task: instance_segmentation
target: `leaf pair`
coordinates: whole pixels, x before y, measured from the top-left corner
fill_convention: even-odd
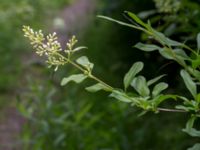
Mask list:
[[[94,64],[90,62],[88,58],[86,56],[82,56],[75,61],[89,71],[91,71],[93,69],[94,65]]]
[[[75,82],[76,83],[80,83],[84,81],[88,76],[87,76],[83,74],[75,74],[77,75],[72,75],[68,77],[62,79],[61,84],[63,86],[70,82],[71,81]],[[90,86],[86,88],[85,89],[90,92],[96,92],[102,90],[109,91],[109,89],[107,87],[100,83],[97,83],[97,84]]]
[[[169,48],[166,47],[162,48],[156,45],[152,44],[145,44],[138,42],[140,43],[138,43],[133,47],[135,47],[143,51],[148,52],[156,51],[158,50],[161,55],[165,58],[167,59],[174,60],[182,64],[185,64],[184,60],[191,60],[189,56],[181,49],[173,49],[173,50]]]
[[[146,97],[144,96],[149,96],[150,94],[149,86],[152,84],[153,84],[162,78],[162,77],[166,75],[163,75],[159,76],[153,79],[148,81],[147,83],[146,79],[142,76],[135,77],[142,70],[144,66],[143,62],[135,62],[130,69],[125,75],[124,80],[124,84],[125,90],[127,89],[130,84],[141,96]],[[153,97],[157,96],[161,91],[165,90],[168,86],[168,84],[161,82],[162,83],[158,83],[153,89],[153,91],[152,93]]]
[[[132,97],[130,97],[125,93],[118,90],[114,90],[110,95],[110,97],[113,97],[120,101],[128,103],[132,103],[131,102],[135,104],[136,103],[138,103],[138,100],[136,98]]]
[[[187,133],[191,136],[196,137],[200,137],[200,131],[199,131],[194,128],[193,127],[194,123],[196,119],[196,116],[192,116],[188,121],[186,125],[186,128],[182,130]]]
[[[68,77],[63,78],[61,82],[62,87],[63,86],[67,84],[71,81],[75,82],[76,83],[80,83],[84,81],[87,77],[86,75],[82,74],[74,74],[76,75],[72,75]]]
[[[134,63],[130,69],[125,75],[124,80],[124,84],[125,90],[126,90],[133,80],[137,74],[141,71],[142,71],[142,70],[144,66],[143,62],[137,62],[135,63]]]
[[[88,76],[89,75],[83,74],[76,74],[72,75],[68,77],[63,78],[61,82],[62,87],[63,86],[70,82],[71,81],[75,82],[76,83],[80,83],[84,81]],[[78,64],[85,68],[86,69],[88,70],[86,71],[91,71],[93,68],[94,64],[90,62],[86,56],[82,56],[76,60],[77,64]]]
[[[200,143],[196,143],[193,147],[186,149],[189,150],[200,150]]]
[[[134,87],[134,88],[142,97],[146,97],[150,95],[150,91],[147,84],[146,80],[143,76],[139,76],[135,78],[134,79],[131,83],[132,87]]]

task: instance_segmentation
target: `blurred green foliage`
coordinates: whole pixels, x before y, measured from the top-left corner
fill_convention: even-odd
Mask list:
[[[25,125],[23,136],[23,149],[34,149],[32,150],[45,149],[51,150],[58,149],[69,149],[92,150],[96,149],[101,150],[107,149],[112,150],[124,149],[128,150],[137,149],[135,150],[160,149],[161,146],[165,150],[170,149],[174,150],[186,148],[193,141],[188,141],[180,129],[183,123],[182,121],[177,122],[172,122],[172,120],[180,119],[182,115],[170,115],[162,113],[156,116],[153,114],[149,114],[140,118],[137,117],[138,111],[124,104],[108,99],[105,93],[99,94],[98,92],[98,98],[96,95],[88,94],[83,91],[77,90],[77,88],[73,88],[73,84],[70,84],[71,87],[66,88],[59,92],[51,88],[44,88],[50,85],[40,82],[40,86],[38,84],[32,84],[31,92],[36,93],[27,101],[22,101],[24,102],[23,106],[18,108],[29,118],[30,124]],[[63,101],[61,97],[66,97],[68,98]],[[41,83],[43,83],[45,87],[41,87]],[[70,90],[70,93],[65,92]]]
[[[0,79],[0,92],[3,93],[10,90],[15,90],[13,89],[16,85],[17,77],[24,75],[21,73],[23,66],[23,58],[28,49],[24,41],[23,42],[23,37],[21,33],[21,29],[24,24],[31,24],[35,27],[40,26],[40,28],[44,28],[45,25],[58,8],[62,8],[64,4],[67,4],[71,1],[67,0],[52,1],[44,0],[17,0],[19,1],[12,0],[6,1],[8,0],[1,0],[0,9],[0,26],[1,30],[0,37],[0,66],[1,70]]]
[[[189,42],[190,45],[195,47],[195,46],[194,42],[196,38],[196,34],[199,32],[200,28],[200,22],[198,18],[200,17],[200,4],[199,6],[200,1],[198,0],[154,0],[155,4],[155,9],[148,9],[145,11],[139,13],[140,17],[145,19],[149,19],[154,27],[157,27],[158,30],[164,32],[166,36],[171,36],[182,41]]]
[[[167,149],[176,150],[181,150],[193,144],[196,139],[191,139],[179,130],[184,127],[184,123],[186,119],[177,114],[171,115],[162,113],[158,115],[149,114],[139,118],[137,116],[139,111],[119,102],[114,101],[113,99],[107,98],[106,93],[93,94],[87,93],[83,90],[84,85],[81,87],[71,84],[64,88],[60,88],[59,84],[61,77],[76,71],[70,68],[62,69],[56,74],[52,73],[49,77],[49,72],[45,70],[43,66],[28,66],[25,73],[24,68],[23,59],[26,58],[29,48],[23,40],[21,29],[22,25],[31,24],[32,27],[47,30],[46,25],[54,13],[71,1],[67,0],[56,0],[52,1],[46,0],[1,0],[0,9],[0,26],[1,30],[0,37],[0,93],[2,93],[1,99],[8,100],[9,95],[15,91],[17,86],[24,86],[20,78],[24,78],[26,72],[31,72],[29,82],[25,83],[28,87],[27,91],[20,96],[20,100],[17,107],[27,120],[24,126],[24,131],[20,140],[23,146],[23,150],[53,150],[57,149],[62,150],[68,149],[93,150],[153,150]],[[122,77],[134,61],[143,60],[153,62],[142,71],[150,78],[157,73],[162,74],[158,68],[165,64],[156,53],[153,57],[136,50],[131,47],[140,39],[140,33],[95,18],[89,24],[80,42],[90,48],[84,52],[96,66],[94,71],[99,77],[103,77],[109,83],[116,87],[120,87],[122,82]],[[162,12],[162,8],[166,10],[158,1],[155,7],[154,1],[144,0],[136,0],[132,1],[124,0],[99,0],[97,14],[105,15],[120,19],[123,18],[121,14],[125,9],[137,13],[146,10],[155,10],[157,5],[156,14],[147,14],[154,26],[157,26],[160,31],[164,31],[168,35],[172,35],[177,38],[176,33],[180,34],[184,33],[183,38],[190,39],[194,37],[199,30],[199,6],[197,1],[186,0],[182,0],[180,6],[174,10],[169,12]],[[170,66],[166,70],[171,70]],[[170,103],[165,105],[172,105]]]
[[[35,83],[30,83],[30,90],[25,97],[21,97],[22,101],[19,105],[21,112],[27,117],[29,122],[25,126],[23,136],[24,142],[26,143],[24,149],[28,149],[32,148],[33,150],[46,149],[50,150],[59,149],[85,149],[92,150],[96,149],[101,150],[116,150],[120,149],[131,150],[152,150],[161,149],[181,150],[186,148],[194,143],[194,139],[188,138],[180,129],[184,127],[185,118],[177,114],[171,115],[162,113],[156,116],[153,114],[149,114],[140,118],[137,117],[138,111],[122,103],[114,101],[107,97],[105,93],[98,93],[98,95],[89,94],[82,90],[84,86],[77,88],[76,85],[70,84],[67,87],[60,89],[56,86],[59,81],[55,81],[56,78],[60,79],[65,75],[76,71],[66,67],[66,71],[62,69],[52,78],[50,83],[45,83],[48,81],[42,81]],[[84,33],[81,43],[88,46],[90,48],[84,52],[96,66],[94,71],[100,77],[105,77],[105,80],[116,87],[121,85],[122,81],[122,77],[131,65],[133,61],[141,60],[153,62],[143,71],[150,79],[154,74],[159,72],[157,66],[160,62],[160,58],[153,58],[131,48],[133,44],[140,40],[140,33],[130,30],[120,26],[100,20],[95,19],[88,25],[88,29]],[[105,1],[100,1],[98,13],[116,18],[120,18],[120,14],[125,9],[135,12],[139,12],[150,7],[154,8],[153,1],[143,0],[136,0],[132,2],[125,0],[121,0],[117,2],[113,1],[112,3]],[[159,18],[155,23],[160,22]],[[166,21],[168,16],[166,15]],[[171,103],[165,105],[171,105]]]

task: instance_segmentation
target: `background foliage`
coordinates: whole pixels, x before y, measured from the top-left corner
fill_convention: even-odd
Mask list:
[[[51,15],[55,13],[58,8],[62,8],[62,6],[68,4],[70,1],[62,0],[57,1],[39,0],[34,1],[30,0],[17,0],[19,1],[9,0],[11,1],[2,0],[0,7],[0,26],[1,30],[0,39],[1,39],[0,44],[0,53],[1,51],[0,62],[1,73],[0,78],[0,89],[5,92],[10,89],[14,88],[16,79],[15,77],[19,76],[21,71],[23,67],[21,63],[24,53],[27,53],[27,48],[24,43],[22,34],[21,33],[21,29],[22,25],[27,24],[33,24],[34,27],[38,27],[43,28],[48,21]]]
[[[59,69],[56,74],[45,70],[43,65],[29,65],[25,71],[24,66],[21,61],[29,48],[22,41],[23,39],[21,30],[22,24],[31,24],[32,27],[41,28],[47,30],[46,25],[41,23],[46,22],[51,18],[50,14],[54,13],[68,2],[63,0],[59,1],[37,1],[20,0],[15,6],[13,1],[1,1],[0,10],[1,17],[0,24],[2,31],[0,35],[1,40],[0,45],[1,56],[0,61],[1,72],[0,77],[1,101],[7,100],[10,92],[15,92],[16,85],[23,86],[21,80],[18,80],[20,76],[24,77],[24,71],[28,72],[31,71],[32,75],[27,78],[26,85],[28,89],[19,98],[18,109],[27,119],[22,136],[22,140],[23,149],[43,150],[68,149],[85,149],[90,150],[99,149],[110,149],[115,150],[122,149],[129,150],[134,149],[143,150],[169,149],[174,150],[185,149],[195,143],[198,139],[192,139],[181,131],[187,118],[179,114],[169,114],[161,113],[157,115],[151,113],[141,117],[137,116],[139,111],[136,109],[107,97],[106,93],[91,94],[84,91],[83,87],[89,83],[86,83],[79,87],[71,83],[66,87],[60,88],[59,83],[62,77],[77,72],[72,68],[68,67]],[[177,65],[164,60],[156,53],[149,55],[132,48],[133,44],[148,38],[138,32],[98,19],[94,17],[83,32],[80,43],[90,48],[84,52],[96,66],[94,70],[98,77],[102,77],[109,83],[116,87],[121,87],[123,76],[131,66],[133,62],[141,60],[148,64],[142,72],[149,79],[158,74],[163,74],[167,72],[172,72],[172,75],[165,78],[170,85],[169,92],[178,89],[181,94],[183,85],[179,85],[178,69]],[[132,2],[125,0],[113,1],[103,1],[98,1],[98,6],[96,14],[101,14],[123,20],[122,11],[127,10],[137,13],[145,19],[150,19],[154,27],[177,40],[181,40],[186,42],[192,46],[195,45],[196,35],[199,30],[199,6],[198,1],[187,0],[179,1],[177,0],[178,6],[170,3],[163,5],[164,1],[135,0]],[[170,102],[163,105],[167,106],[175,105],[174,103]],[[176,67],[176,71],[171,69]],[[8,41],[13,44],[7,44]],[[48,19],[44,21],[44,17]]]

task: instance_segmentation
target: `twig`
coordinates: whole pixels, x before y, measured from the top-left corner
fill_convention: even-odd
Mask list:
[[[169,112],[174,112],[187,113],[187,111],[178,109],[174,109],[162,108],[157,108],[158,111]]]

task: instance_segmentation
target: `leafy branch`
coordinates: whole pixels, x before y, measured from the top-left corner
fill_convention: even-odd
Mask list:
[[[25,32],[24,36],[28,38],[31,42],[31,44],[36,51],[36,53],[40,56],[46,55],[47,59],[46,63],[51,67],[53,66],[55,67],[54,71],[58,71],[57,70],[60,65],[70,64],[81,71],[84,74],[73,75],[69,77],[62,80],[61,85],[65,85],[70,81],[74,81],[78,83],[82,82],[85,78],[90,78],[96,81],[100,84],[103,85],[106,90],[107,91],[111,91],[114,89],[113,88],[98,78],[93,75],[92,76],[92,71],[94,64],[91,63],[86,56],[83,56],[79,58],[78,58],[75,63],[72,59],[71,61],[71,56],[76,52],[86,48],[86,47],[81,46],[74,48],[75,45],[78,41],[75,36],[72,37],[66,45],[66,49],[62,50],[60,43],[57,41],[57,37],[55,32],[52,34],[47,35],[45,39],[44,35],[41,30],[35,32],[28,26],[24,26],[23,28],[24,34]]]
[[[182,111],[184,110],[160,108],[157,108],[158,104],[167,99],[176,99],[176,96],[172,95],[159,95],[161,91],[165,90],[168,86],[166,83],[162,82],[156,86],[155,86],[153,92],[152,90],[152,95],[154,99],[150,100],[150,91],[148,86],[150,86],[165,76],[163,75],[155,78],[147,82],[145,78],[142,76],[135,77],[143,68],[144,64],[141,62],[136,62],[131,68],[124,78],[124,83],[125,91],[114,88],[92,74],[92,70],[94,66],[94,64],[90,62],[86,56],[82,56],[74,61],[71,56],[76,52],[80,51],[82,49],[87,48],[82,46],[78,47],[74,47],[77,42],[78,42],[75,36],[72,37],[66,45],[66,49],[62,51],[60,44],[57,40],[56,33],[50,34],[45,37],[41,30],[36,32],[28,26],[23,26],[23,30],[25,34],[25,37],[29,38],[33,47],[38,55],[41,56],[45,55],[48,59],[46,61],[50,68],[53,66],[55,71],[57,71],[58,67],[62,65],[69,64],[80,70],[83,74],[75,74],[64,78],[61,82],[62,87],[71,81],[78,83],[80,83],[87,78],[89,78],[94,80],[98,83],[86,88],[86,90],[92,92],[96,92],[100,90],[104,90],[111,93],[110,96],[124,102],[130,103],[139,107],[145,110],[158,112],[159,111],[184,112]],[[134,97],[129,95],[125,92],[130,85],[139,93],[138,97]]]
[[[200,81],[200,53],[199,55],[200,47],[200,34],[197,35],[197,49],[195,50],[192,49],[188,46],[182,43],[170,39],[163,34],[157,31],[151,27],[151,24],[149,20],[148,23],[145,23],[133,13],[125,11],[124,13],[125,17],[133,24],[126,23],[116,20],[115,19],[103,16],[97,16],[99,17],[110,21],[115,22],[121,25],[136,29],[144,32],[159,43],[162,46],[160,46],[153,44],[145,44],[140,42],[135,45],[135,47],[146,52],[158,51],[164,58],[171,60],[173,60],[183,67],[183,68],[180,72],[180,74],[186,87],[192,95],[193,99],[187,98],[182,96],[178,96],[176,97],[184,101],[183,102],[183,103],[177,106],[175,110],[168,109],[158,108],[158,110],[173,112],[189,112],[192,114],[191,117],[186,124],[186,128],[182,130],[192,136],[199,137],[200,137],[200,131],[197,130],[193,128],[195,120],[199,117],[200,117],[199,113],[200,111],[200,94],[198,90],[198,88]],[[195,150],[200,149],[200,144],[198,143],[192,147],[187,150]],[[185,53],[185,49],[191,52],[191,55],[189,56]]]
[[[92,92],[96,92],[102,90],[109,92],[109,96],[121,101],[140,108],[141,108],[145,114],[148,111],[158,112],[162,111],[169,112],[173,112],[188,113],[192,114],[186,125],[186,127],[183,131],[191,135],[200,136],[200,132],[192,127],[195,121],[200,115],[200,94],[198,91],[198,87],[200,83],[200,57],[199,53],[200,45],[200,35],[197,36],[197,43],[198,47],[196,51],[184,44],[174,40],[170,39],[161,33],[152,28],[150,22],[145,23],[134,14],[126,11],[124,14],[129,21],[130,19],[132,24],[123,22],[104,16],[98,16],[98,17],[115,22],[121,25],[136,29],[144,32],[161,44],[145,44],[140,42],[135,45],[135,47],[146,52],[158,51],[164,58],[175,61],[183,68],[180,72],[180,74],[186,87],[191,94],[192,99],[180,95],[170,94],[162,94],[162,92],[168,88],[168,84],[164,82],[158,82],[166,75],[161,75],[150,80],[147,80],[143,75],[138,75],[142,70],[144,66],[143,61],[135,62],[130,69],[124,76],[124,89],[115,88],[106,83],[94,75],[92,72],[94,66],[85,55],[73,60],[72,56],[77,52],[85,48],[84,46],[74,47],[78,41],[74,35],[65,46],[67,47],[63,50],[57,39],[56,33],[50,34],[45,37],[41,30],[37,31],[32,31],[34,30],[27,26],[23,27],[24,34],[29,40],[36,52],[40,56],[46,56],[47,60],[46,61],[49,67],[54,67],[55,72],[62,65],[70,64],[82,72],[79,74],[74,74],[68,77],[62,79],[61,83],[62,87],[72,81],[78,83],[82,82],[88,78],[96,81],[97,83],[86,88],[87,91]],[[161,103],[169,99],[182,101],[181,103],[174,108],[163,108],[159,107]],[[185,53],[185,50],[191,52],[190,56]],[[127,91],[131,88],[131,94]]]

